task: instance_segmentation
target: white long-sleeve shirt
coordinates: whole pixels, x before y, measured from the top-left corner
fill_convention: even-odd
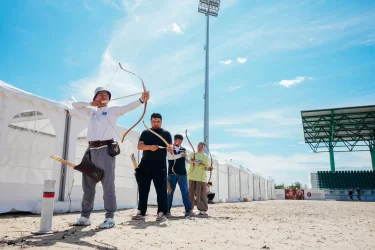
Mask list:
[[[90,106],[90,102],[76,102],[71,105],[76,109],[81,111],[88,116],[89,116],[89,120],[87,136],[88,141],[101,141],[115,139],[115,136],[117,136],[115,129],[116,122],[119,116],[123,115],[128,112],[137,108],[142,104],[139,99],[135,101],[123,106],[115,106],[111,107],[105,106],[107,107],[98,108]]]

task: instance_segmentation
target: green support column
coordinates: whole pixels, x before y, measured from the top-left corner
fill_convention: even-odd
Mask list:
[[[375,173],[375,145],[371,145],[373,146],[370,146],[370,150],[372,162],[372,168]]]
[[[331,172],[334,173],[335,173],[335,163],[334,156],[333,147],[331,147],[329,148],[330,162]]]
[[[330,157],[330,162],[331,172],[334,173],[335,173],[335,164],[333,148],[333,143],[332,145],[334,134],[334,113],[332,109],[331,114],[330,131],[329,151]]]

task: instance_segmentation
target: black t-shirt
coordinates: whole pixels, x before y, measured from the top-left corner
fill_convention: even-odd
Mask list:
[[[165,148],[159,148],[159,149],[155,151],[147,150],[143,151],[143,155],[142,160],[166,161],[167,151]],[[154,134],[147,130],[144,130],[141,135],[139,139],[139,141],[143,141],[145,145],[156,145],[166,147],[165,143],[158,137]],[[172,138],[171,133],[161,128],[156,130],[152,129],[155,132],[165,139],[169,144],[172,144]]]

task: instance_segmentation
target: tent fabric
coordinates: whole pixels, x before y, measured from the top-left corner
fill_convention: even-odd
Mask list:
[[[0,213],[15,211],[22,211],[40,214],[44,180],[56,180],[55,189],[55,212],[73,212],[80,211],[80,204],[82,197],[82,174],[68,166],[64,177],[62,170],[63,164],[50,158],[50,155],[62,156],[65,148],[67,152],[67,160],[76,164],[80,163],[87,146],[87,126],[88,118],[80,112],[73,109],[71,103],[75,101],[73,97],[62,102],[58,102],[29,93],[0,80],[0,148],[1,152],[0,163]],[[211,180],[213,184],[212,191],[216,193],[214,202],[235,202],[246,198],[250,200],[273,199],[274,189],[274,183],[270,180],[266,180],[262,177],[239,168],[230,164],[213,159],[214,168]],[[120,143],[121,154],[116,157],[116,176],[115,182],[118,208],[133,208],[137,206],[138,192],[137,184],[134,177],[134,169],[130,156],[134,153],[139,163],[141,152],[137,148],[139,133],[131,130],[124,143]],[[94,210],[104,209],[102,184],[98,182],[96,192]],[[183,205],[179,189],[177,185],[174,198],[174,205]],[[150,193],[149,204],[156,204],[156,193],[153,184]],[[127,128],[115,125],[116,133],[122,135]]]

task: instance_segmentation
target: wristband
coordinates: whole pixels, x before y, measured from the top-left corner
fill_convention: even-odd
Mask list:
[[[144,103],[140,97],[139,100],[142,104]]]

